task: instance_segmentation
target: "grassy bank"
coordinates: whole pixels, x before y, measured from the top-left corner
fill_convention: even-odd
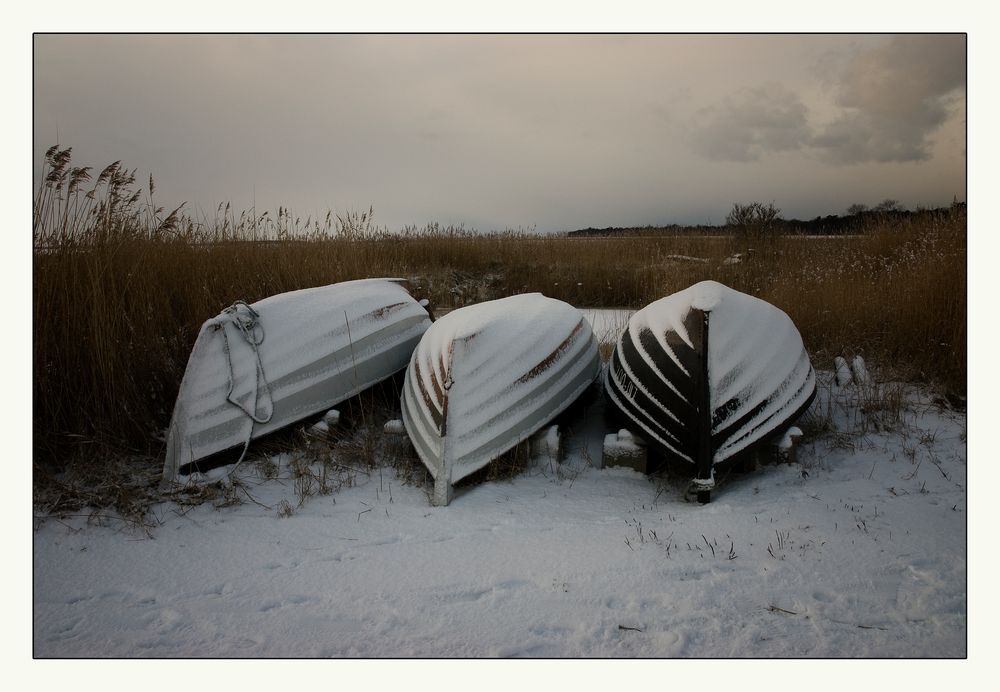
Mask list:
[[[236,300],[254,301],[279,292],[369,276],[409,277],[414,293],[440,307],[453,307],[535,290],[578,306],[638,307],[703,279],[713,279],[776,304],[793,318],[818,366],[827,368],[834,355],[861,353],[876,367],[888,368],[898,377],[931,383],[950,393],[964,393],[966,373],[966,222],[964,208],[919,214],[903,220],[873,217],[857,236],[819,239],[785,236],[752,240],[701,236],[584,238],[544,237],[515,233],[481,235],[461,229],[432,226],[391,233],[374,225],[370,212],[303,220],[285,210],[257,215],[220,206],[213,219],[192,219],[179,210],[169,212],[155,206],[155,181],[140,186],[132,172],[115,163],[99,173],[72,167],[67,151],[52,149],[47,159],[46,177],[35,198],[33,273],[33,398],[35,462],[50,466],[108,451],[154,456],[161,452],[160,434],[166,428],[186,361],[200,324]]]

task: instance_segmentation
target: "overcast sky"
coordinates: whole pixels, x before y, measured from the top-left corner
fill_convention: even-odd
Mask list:
[[[966,195],[966,38],[962,35],[570,35],[548,36],[421,35],[38,35],[34,39],[34,148],[36,180],[44,150],[54,143],[73,147],[75,164],[100,168],[116,160],[156,180],[158,203],[169,207],[186,200],[189,210],[211,216],[220,201],[260,211],[285,206],[302,217],[374,207],[376,222],[391,229],[437,221],[485,231],[518,228],[550,232],[588,227],[678,223],[721,223],[734,202],[773,201],[788,219],[842,213],[851,204],[896,199],[908,207],[945,205]]]

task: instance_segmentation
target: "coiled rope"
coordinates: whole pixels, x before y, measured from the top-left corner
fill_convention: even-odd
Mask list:
[[[265,335],[263,328],[259,323],[259,313],[244,301],[237,301],[223,310],[222,314],[230,316],[230,321],[238,330],[254,352],[256,369],[257,387],[254,392],[253,410],[249,409],[233,397],[235,378],[230,347],[225,324],[221,325],[225,350],[229,371],[229,386],[226,398],[227,402],[239,408],[252,421],[239,460],[227,474],[230,478],[243,461],[253,434],[254,424],[264,424],[270,421],[274,413],[270,386],[266,378],[261,360],[259,348],[264,341]],[[260,400],[260,388],[261,384],[270,407],[265,416],[257,417],[257,404]]]

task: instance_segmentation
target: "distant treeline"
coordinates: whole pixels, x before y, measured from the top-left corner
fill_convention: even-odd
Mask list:
[[[787,219],[775,219],[772,223],[773,232],[783,235],[844,235],[856,233],[872,226],[873,221],[890,222],[920,221],[925,218],[950,213],[954,210],[966,211],[966,203],[962,202],[948,207],[912,211],[900,209],[888,210],[866,210],[851,214],[819,216],[811,220]],[[568,232],[568,237],[593,237],[642,236],[655,237],[681,235],[732,235],[735,229],[729,225],[687,225],[672,224],[663,226],[587,228]]]

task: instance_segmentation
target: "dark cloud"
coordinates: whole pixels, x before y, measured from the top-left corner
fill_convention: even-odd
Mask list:
[[[692,144],[699,153],[714,161],[744,162],[759,161],[764,154],[810,148],[818,151],[823,161],[840,164],[923,161],[930,158],[931,137],[963,104],[966,75],[964,35],[906,35],[892,37],[874,47],[847,52],[830,50],[820,55],[813,67],[815,73],[832,92],[835,112],[819,124],[822,114],[809,111],[795,91],[776,83],[742,90],[696,113]]]
[[[799,148],[808,141],[810,134],[807,118],[807,110],[796,94],[777,83],[768,83],[752,89],[745,89],[734,95],[725,98],[722,103],[702,109],[697,115],[693,141],[695,149],[711,160],[737,162],[758,161],[763,153],[787,151]]]
[[[960,35],[908,35],[894,37],[882,46],[855,53],[840,73],[835,90],[835,102],[843,111],[822,129],[812,141],[829,161],[842,164],[868,162],[902,162],[927,160],[930,155],[930,135],[947,120],[962,97],[966,82],[965,37]]]
[[[291,209],[302,218],[374,206],[377,222],[394,229],[432,221],[487,230],[522,227],[550,231],[606,225],[719,222],[735,200],[773,199],[790,214],[815,215],[893,196],[905,204],[945,204],[965,190],[964,126],[955,114],[935,133],[932,161],[886,174],[880,165],[831,166],[829,159],[870,160],[873,149],[898,158],[893,142],[919,142],[949,104],[936,96],[924,105],[921,94],[944,94],[955,79],[945,60],[894,48],[889,36],[793,35],[156,35],[36,34],[33,43],[35,179],[40,179],[42,154],[53,143],[73,146],[74,164],[101,167],[115,160],[156,176],[158,203],[170,208],[178,204],[211,217],[220,201],[238,208]],[[914,106],[879,112],[865,90],[866,59],[876,67],[887,63],[905,87],[921,116],[909,130],[898,125]],[[820,81],[811,66],[824,61],[830,82]],[[910,65],[919,73],[908,82]]]

